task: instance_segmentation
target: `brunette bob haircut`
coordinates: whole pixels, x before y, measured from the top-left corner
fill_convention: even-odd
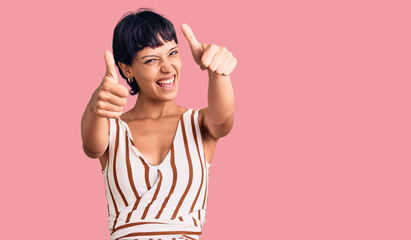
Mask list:
[[[158,35],[160,35],[163,40],[167,42],[173,40],[178,43],[177,38],[173,24],[169,20],[147,8],[140,8],[135,12],[127,12],[117,24],[114,30],[112,47],[115,63],[118,68],[121,75],[125,80],[126,78],[118,64],[120,62],[130,66],[138,51],[139,51],[146,47],[155,48],[164,45]],[[131,88],[130,94],[134,95],[138,93],[139,87],[135,81],[127,82]]]

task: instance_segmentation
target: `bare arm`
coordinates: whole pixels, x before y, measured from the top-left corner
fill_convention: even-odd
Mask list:
[[[81,133],[83,144],[83,149],[86,155],[91,158],[97,158],[101,156],[105,151],[108,145],[109,139],[108,133],[109,133],[109,118],[102,118],[95,114],[92,109],[91,104],[91,100],[87,105],[82,117],[81,122]]]
[[[105,52],[106,69],[106,73],[100,85],[93,94],[83,114],[81,122],[81,133],[83,144],[83,149],[86,155],[91,158],[97,158],[104,154],[108,146],[109,140],[109,118],[116,118],[121,116],[123,108],[127,101],[125,97],[129,94],[127,88],[119,84],[118,85],[117,75],[115,69],[113,55],[108,51]]]
[[[188,25],[184,24],[181,27],[184,35],[189,42],[193,57],[196,63],[200,65],[200,68],[204,70],[207,69],[209,78],[208,93],[208,106],[200,111],[199,117],[205,128],[211,136],[215,139],[225,136],[229,133],[233,125],[234,105],[234,94],[229,75],[232,73],[237,63],[237,59],[224,47],[213,44],[198,43],[192,31]]]
[[[208,70],[209,77],[208,96],[208,107],[204,109],[204,119],[203,123],[210,133],[214,138],[218,138],[226,136],[230,131],[233,125],[234,117],[234,94],[230,78],[229,76],[218,75]]]

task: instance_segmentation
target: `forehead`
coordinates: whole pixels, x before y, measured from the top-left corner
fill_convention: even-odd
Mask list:
[[[167,53],[169,50],[177,45],[174,40],[166,42],[165,42],[160,38],[163,44],[163,45],[160,46],[155,48],[147,47],[144,48],[137,53],[136,56],[141,57],[147,55],[159,55],[165,53]]]

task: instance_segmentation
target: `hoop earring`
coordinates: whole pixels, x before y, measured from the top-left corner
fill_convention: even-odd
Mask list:
[[[127,78],[128,82],[131,84],[132,81],[133,83],[133,78]]]

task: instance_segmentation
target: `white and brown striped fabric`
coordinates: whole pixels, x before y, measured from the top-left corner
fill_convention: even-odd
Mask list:
[[[109,161],[102,171],[104,175],[109,217],[110,240],[131,239],[157,239],[198,239],[205,221],[205,213],[207,198],[209,169],[210,165],[206,160],[203,150],[201,134],[198,122],[198,110],[188,109],[179,120],[178,127],[171,147],[165,159],[158,165],[154,166],[147,163],[142,155],[135,146],[128,125],[120,119],[110,119]]]

